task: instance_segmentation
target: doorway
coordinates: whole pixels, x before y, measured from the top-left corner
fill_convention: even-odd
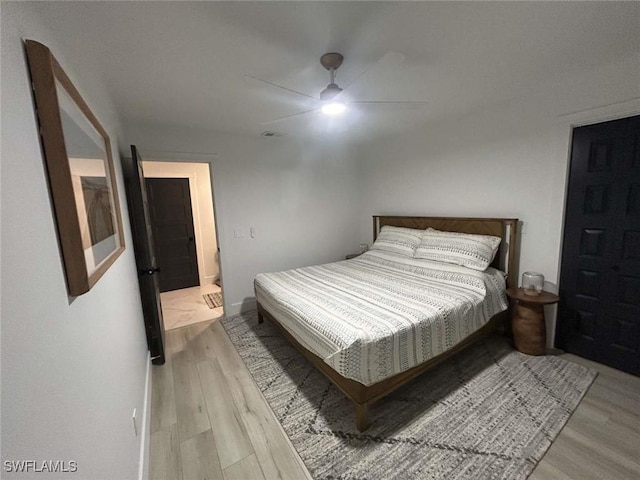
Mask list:
[[[636,375],[640,375],[640,116],[637,116],[573,129],[570,172],[567,196],[557,329],[557,346],[567,351]]]
[[[156,245],[161,290],[160,294],[165,330],[171,330],[196,323],[221,318],[224,313],[220,277],[220,266],[209,163],[163,161],[145,161],[143,167],[145,181],[147,185],[149,208]]]

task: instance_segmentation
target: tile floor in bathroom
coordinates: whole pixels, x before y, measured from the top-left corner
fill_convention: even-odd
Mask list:
[[[224,314],[223,307],[219,307],[210,309],[205,302],[203,295],[209,293],[220,292],[221,288],[214,284],[210,285],[199,286],[160,293],[165,331],[171,330],[204,321],[222,318]]]

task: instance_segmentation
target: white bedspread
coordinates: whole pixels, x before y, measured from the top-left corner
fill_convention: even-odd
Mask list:
[[[301,344],[321,358],[344,377],[369,385],[404,371],[446,351],[480,328],[494,315],[507,309],[504,274],[492,268],[482,272],[454,265],[418,259],[381,251],[369,251],[356,259],[280,272],[257,275],[255,279],[256,298]]]

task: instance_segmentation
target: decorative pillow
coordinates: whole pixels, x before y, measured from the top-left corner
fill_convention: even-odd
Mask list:
[[[383,226],[380,231],[376,240],[370,249],[375,250],[380,250],[392,252],[408,256],[413,257],[416,249],[420,242],[424,230],[413,229],[409,228],[390,226]]]
[[[415,252],[414,257],[464,266],[475,270],[482,271],[486,270],[493,260],[498,249],[501,239],[495,236],[440,231],[430,228],[424,231],[420,243]]]

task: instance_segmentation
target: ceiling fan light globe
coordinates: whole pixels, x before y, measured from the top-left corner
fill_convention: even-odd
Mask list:
[[[320,99],[323,101],[328,101],[332,99],[336,96],[341,92],[344,90],[337,85],[338,84],[332,83],[327,86],[320,94]]]
[[[346,110],[346,104],[339,102],[329,102],[324,104],[321,108],[321,110],[324,114],[333,116],[338,115],[342,113]]]

